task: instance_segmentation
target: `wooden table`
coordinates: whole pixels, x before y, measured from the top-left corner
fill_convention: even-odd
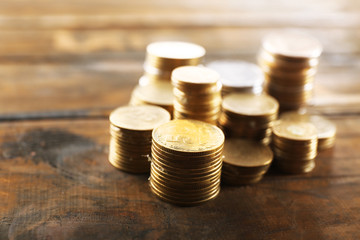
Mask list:
[[[94,0],[90,1],[70,0],[54,1],[16,2],[0,1],[0,222],[0,239],[360,239],[360,13],[360,6],[356,0],[311,1],[303,0],[293,5],[285,1],[258,2],[246,1],[142,1]],[[118,171],[107,162],[109,136],[107,116],[112,109],[128,102],[131,90],[141,76],[146,44],[158,40],[180,40],[196,42],[208,50],[206,61],[218,59],[238,59],[254,61],[263,35],[277,28],[294,27],[310,32],[324,44],[324,52],[316,82],[314,98],[310,110],[327,116],[338,125],[336,148],[319,153],[315,170],[307,175],[284,175],[273,168],[260,183],[251,186],[235,187],[223,186],[220,195],[214,200],[196,207],[179,207],[159,201],[149,190],[148,175],[133,175]]]

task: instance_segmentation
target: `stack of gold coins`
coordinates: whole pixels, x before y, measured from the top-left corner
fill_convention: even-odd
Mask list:
[[[175,69],[172,73],[172,82],[174,89],[175,100],[174,103],[174,119],[192,119],[199,120],[210,123],[216,124],[221,108],[221,84],[219,81],[219,76],[215,71],[205,67],[191,66],[183,66]]]
[[[225,96],[222,103],[222,112],[218,123],[225,132],[227,136],[245,138],[258,141],[267,144],[271,139],[271,128],[272,124],[277,118],[279,106],[278,102],[272,97],[266,94],[258,95],[239,93],[232,93]]]
[[[258,56],[258,62],[265,75],[266,81],[266,91],[280,102],[280,110],[296,110],[306,105],[312,97],[314,77],[316,73],[319,60],[322,50],[322,46],[318,40],[302,32],[290,31],[283,31],[281,32],[275,32],[268,35],[263,39],[262,48]]]
[[[162,108],[155,106],[145,105],[143,106],[125,106],[115,109],[110,115],[110,135],[111,133],[109,156],[109,160],[112,165],[117,168],[124,171],[134,173],[144,173],[150,171],[150,163],[149,158],[151,151],[152,135],[152,130],[156,127],[166,122],[170,121],[170,114]]]
[[[237,185],[252,184],[258,182],[262,179],[264,175],[267,171],[273,159],[273,154],[270,147],[264,145],[254,141],[246,140],[238,138],[227,138],[225,141],[224,151],[224,155],[222,171],[222,181],[227,184],[232,185]]]
[[[186,42],[170,41],[166,41],[162,42],[155,42],[148,45],[146,51],[147,51],[144,65],[145,75],[150,81],[157,81],[161,80],[170,81],[171,77],[171,72],[176,68],[182,66],[195,66],[201,64],[206,51],[203,47],[196,44]]]
[[[216,71],[220,76],[220,80],[222,84],[222,95],[224,96],[230,93],[234,92],[249,93],[259,94],[263,91],[264,75],[260,68],[255,64],[243,61],[229,60],[219,60],[208,63],[206,66]]]
[[[284,121],[288,120],[291,121],[309,122],[313,124],[315,127],[317,131],[318,145],[318,150],[322,150],[326,149],[331,148],[333,147],[335,143],[336,133],[336,125],[327,119],[321,116],[317,115],[311,115],[294,111],[289,111],[291,112],[286,112],[282,114],[281,113],[280,119]]]
[[[220,190],[220,184],[222,161],[223,147],[225,138],[223,132],[216,126],[196,120],[173,120],[154,129],[153,133],[152,156],[150,180],[150,186],[153,193],[163,200],[174,204],[183,205],[196,205],[207,201],[216,197]]]
[[[152,105],[159,106],[167,110],[171,115],[173,112],[173,100],[174,102],[173,88],[171,82],[160,81],[149,84],[146,82],[146,78],[142,77],[139,82],[139,86],[138,84],[133,91],[131,96],[130,105]]]
[[[310,172],[315,168],[315,158],[317,154],[317,130],[313,124],[306,122],[298,122],[277,120],[274,125],[273,130],[272,146],[275,155],[276,163],[281,170],[287,173],[297,174]]]

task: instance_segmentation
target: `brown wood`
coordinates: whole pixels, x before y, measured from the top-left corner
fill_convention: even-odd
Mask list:
[[[0,1],[0,239],[211,239],[360,239],[360,31],[360,6],[357,0],[302,0],[295,3],[280,0],[270,1],[219,1],[111,0],[13,1]],[[117,170],[108,163],[109,124],[107,117],[111,110],[128,102],[131,91],[142,74],[146,45],[152,41],[169,39],[191,41],[201,44],[207,49],[206,63],[218,59],[234,59],[254,62],[262,36],[271,31],[284,27],[293,27],[307,31],[321,40],[325,48],[316,80],[314,97],[309,110],[327,116],[337,124],[338,132],[335,147],[320,153],[317,158],[315,171],[304,175],[285,175],[273,167],[261,182],[252,186],[235,187],[223,186],[217,198],[203,205],[192,207],[178,207],[161,201],[152,194],[148,185],[148,174],[138,175],[128,174]]]

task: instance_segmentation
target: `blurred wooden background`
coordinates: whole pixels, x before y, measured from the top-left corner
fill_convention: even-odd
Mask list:
[[[359,239],[360,162],[360,0],[303,0],[299,1],[279,0],[233,0],[229,1],[199,0],[165,1],[125,0],[2,0],[0,4],[0,239],[208,239],[329,239]],[[296,28],[309,32],[323,43],[324,51],[316,80],[315,95],[310,109],[325,114],[338,125],[338,134],[335,148],[318,154],[315,171],[306,175],[284,175],[274,169],[258,184],[239,188],[223,186],[219,197],[209,203],[193,208],[180,208],[160,201],[152,195],[147,184],[147,175],[133,175],[119,172],[108,163],[108,113],[116,107],[127,103],[132,89],[141,76],[146,44],[159,40],[179,40],[197,43],[207,48],[206,62],[218,59],[242,59],[254,62],[262,37],[268,32],[282,28]]]
[[[51,1],[46,0],[24,1],[8,1],[0,2],[0,109],[0,118],[18,118],[24,116],[47,116],[66,115],[73,111],[96,115],[107,109],[112,109],[129,97],[128,89],[133,86],[141,75],[146,45],[152,41],[163,40],[178,40],[194,42],[204,46],[207,50],[207,61],[226,58],[254,61],[263,36],[274,29],[285,28],[303,29],[319,39],[324,44],[324,49],[313,103],[326,112],[332,112],[335,106],[337,111],[348,112],[358,111],[360,86],[358,80],[360,73],[360,2],[352,0],[305,0],[296,2],[281,0],[271,1],[245,1],[241,0],[225,1],[170,1],[161,0],[147,1],[139,0],[127,1],[115,0],[91,1],[73,0]],[[21,82],[21,87],[16,84]]]

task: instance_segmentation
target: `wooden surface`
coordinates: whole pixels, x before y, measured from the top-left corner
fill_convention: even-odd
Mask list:
[[[136,0],[130,1],[109,0],[15,1],[0,1],[0,239],[360,239],[360,4],[354,0],[306,0],[295,2],[279,0],[273,1],[167,1],[163,0],[149,1]],[[107,162],[109,136],[107,114],[114,108],[128,102],[131,90],[136,84],[142,73],[145,45],[154,40],[184,40],[202,44],[207,50],[206,62],[218,59],[239,59],[254,61],[262,36],[275,29],[288,27],[303,29],[320,39],[325,49],[316,81],[315,94],[310,110],[327,116],[337,124],[338,134],[335,148],[321,153],[317,157],[315,171],[305,175],[285,175],[272,168],[260,184],[240,187],[223,186],[219,197],[203,205],[187,208],[175,206],[162,202],[152,195],[148,186],[148,175],[133,175],[118,171]]]

